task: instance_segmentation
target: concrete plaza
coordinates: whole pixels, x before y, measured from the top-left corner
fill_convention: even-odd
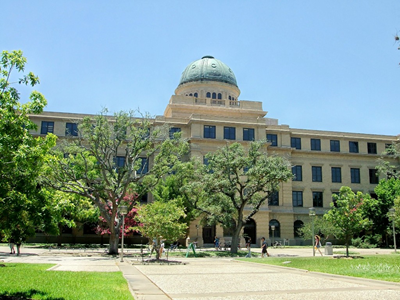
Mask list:
[[[183,264],[167,265],[161,265],[157,264],[143,265],[140,260],[128,256],[123,263],[118,259],[101,255],[93,251],[77,251],[73,253],[61,250],[51,251],[46,249],[22,248],[22,256],[10,255],[8,247],[0,247],[0,261],[7,262],[50,263],[55,264],[51,271],[95,271],[104,272],[121,271],[127,280],[135,299],[143,299],[147,300],[156,299],[191,299],[200,300],[211,299],[215,300],[224,299],[232,300],[247,299],[331,299],[335,298],[344,299],[400,299],[400,284],[380,281],[333,275],[281,267],[236,261],[230,258],[178,258]],[[288,258],[296,256],[312,256],[311,248],[280,248],[268,250],[272,256],[283,256]],[[388,254],[392,250],[382,249],[356,249],[361,255],[374,254]],[[260,252],[258,248],[253,251]]]

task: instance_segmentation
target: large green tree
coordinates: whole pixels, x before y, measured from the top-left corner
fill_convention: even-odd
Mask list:
[[[55,148],[53,155],[49,156],[48,163],[41,180],[46,185],[66,193],[73,193],[89,199],[98,207],[102,217],[106,222],[110,230],[109,247],[109,254],[118,254],[118,234],[122,219],[118,213],[118,207],[122,204],[127,205],[130,212],[134,204],[123,200],[127,195],[135,193],[139,199],[146,193],[166,174],[170,171],[171,167],[187,149],[187,145],[179,139],[168,139],[168,128],[154,126],[149,116],[136,115],[134,111],[117,113],[112,117],[107,115],[107,110],[103,110],[100,114],[92,117],[85,117],[79,124],[77,137],[71,137],[66,139]]]
[[[0,70],[0,173],[0,232],[7,238],[13,238],[18,241],[34,235],[37,229],[53,233],[57,232],[51,212],[52,206],[48,199],[42,192],[37,179],[46,154],[55,144],[56,137],[50,134],[45,137],[34,137],[28,132],[38,127],[29,119],[29,114],[40,114],[47,103],[43,95],[36,91],[32,91],[27,102],[23,104],[20,103],[20,95],[15,86],[16,84],[34,86],[39,83],[39,78],[31,72],[17,79],[13,80],[17,75],[12,72],[23,73],[27,62],[21,51],[3,51],[1,55]]]
[[[377,200],[371,198],[368,194],[364,194],[359,191],[356,195],[347,185],[340,188],[339,195],[333,195],[335,201],[331,203],[331,209],[323,217],[337,229],[334,233],[336,238],[345,240],[346,250],[346,256],[349,256],[348,248],[352,237],[356,234],[358,234],[364,230],[368,230],[373,223],[366,215],[364,208],[369,205],[369,202],[373,202]]]
[[[289,161],[283,157],[272,155],[267,155],[266,144],[259,142],[253,142],[245,146],[239,143],[228,144],[215,152],[206,155],[207,163],[194,169],[193,179],[185,185],[184,190],[190,197],[193,206],[202,214],[204,221],[210,224],[218,223],[227,228],[231,228],[233,232],[232,239],[232,245],[238,245],[241,231],[247,222],[258,212],[260,208],[271,195],[279,190],[280,184],[291,179],[292,175]],[[237,254],[237,247],[232,246],[230,251]]]

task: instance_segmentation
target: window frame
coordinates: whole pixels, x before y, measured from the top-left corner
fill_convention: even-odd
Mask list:
[[[291,137],[291,148],[295,148],[297,150],[301,150],[301,138],[295,137]]]
[[[78,136],[78,123],[66,122],[65,135],[66,136]],[[71,127],[73,128],[68,128]]]
[[[367,150],[368,154],[377,154],[377,143],[372,142],[368,142],[367,145]]]
[[[312,166],[312,182],[322,182],[322,167],[320,166]]]
[[[351,183],[358,184],[362,183],[361,182],[360,168],[350,168],[350,171]]]
[[[331,175],[332,183],[340,183],[342,182],[341,167],[331,167]]]
[[[236,140],[236,129],[237,128],[233,127],[224,126],[224,139],[231,140]]]
[[[292,173],[294,176],[292,179],[292,181],[302,181],[302,166],[300,165],[294,165],[296,166],[292,166]],[[296,176],[298,175],[298,171],[300,171],[300,176]]]
[[[340,152],[340,140],[330,140],[330,151],[333,152]]]
[[[292,190],[292,206],[295,207],[303,207],[303,191],[298,191]]]
[[[310,146],[312,151],[321,151],[321,139],[310,139]]]
[[[243,141],[254,141],[255,139],[255,129],[253,128],[243,128]]]
[[[349,141],[349,153],[359,153],[359,143],[356,141]]]
[[[278,146],[278,138],[277,134],[267,134],[266,136],[267,142],[269,142],[272,144],[269,146],[274,146],[274,147]]]
[[[41,134],[55,133],[54,132],[54,121],[41,121]]]
[[[214,125],[204,125],[204,129],[203,136],[205,138],[212,139],[216,139],[216,126]]]
[[[323,192],[319,191],[314,191],[312,192],[313,200],[313,207],[323,207]]]

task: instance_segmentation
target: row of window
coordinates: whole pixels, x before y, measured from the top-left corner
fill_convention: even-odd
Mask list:
[[[204,125],[204,132],[203,134],[204,138],[216,139],[216,126],[212,125]],[[224,139],[231,140],[236,140],[236,128],[234,127],[224,127]],[[254,128],[243,128],[243,140],[246,141],[254,141],[255,139],[255,132]]]
[[[321,151],[321,139],[310,139],[310,149],[314,151]],[[295,137],[291,137],[291,147],[301,151],[302,147],[301,138]],[[341,147],[340,146],[340,140],[330,140],[330,152],[340,152]],[[349,141],[349,153],[359,153],[359,143],[356,141]],[[367,142],[367,154],[377,154],[377,144],[372,142]],[[267,141],[271,143],[271,146],[278,146],[278,139],[277,134],[267,134]],[[385,144],[387,149],[391,144]]]
[[[293,207],[303,207],[303,191],[292,191],[292,203]],[[313,203],[313,207],[323,207],[323,192],[321,191],[313,191],[312,194]],[[268,199],[268,206],[279,206],[279,192],[274,192]],[[334,194],[338,194],[335,191]]]
[[[342,183],[342,172],[341,167],[331,167],[331,177],[332,183]],[[312,166],[312,182],[322,182],[322,166]],[[351,183],[361,183],[360,169],[358,168],[350,168],[350,173]],[[292,172],[294,176],[293,181],[302,181],[302,165],[297,165],[292,167]],[[377,173],[376,169],[369,169],[369,180],[370,184],[379,184],[379,177]]]
[[[66,125],[65,132],[65,136],[78,136],[78,124],[76,123],[71,123],[67,122]],[[41,126],[41,134],[54,133],[54,122],[52,121],[42,121]],[[175,127],[173,127],[169,129],[169,135],[170,139],[174,138],[175,133],[180,132],[181,132],[181,128]],[[150,134],[149,132],[148,135]]]
[[[69,122],[66,123],[65,134],[67,136],[78,136],[78,124],[76,123],[67,123]],[[54,122],[52,121],[42,121],[41,124],[41,134],[54,133]]]

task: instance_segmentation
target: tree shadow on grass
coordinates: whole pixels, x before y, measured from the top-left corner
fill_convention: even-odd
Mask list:
[[[40,295],[44,296],[47,294],[44,292],[33,289],[30,289],[30,290],[22,292],[14,292],[8,293],[10,292],[5,292],[0,294],[0,300],[31,300],[34,295]],[[47,297],[44,299],[51,300],[64,300],[66,299],[62,297],[58,298],[51,297]]]

